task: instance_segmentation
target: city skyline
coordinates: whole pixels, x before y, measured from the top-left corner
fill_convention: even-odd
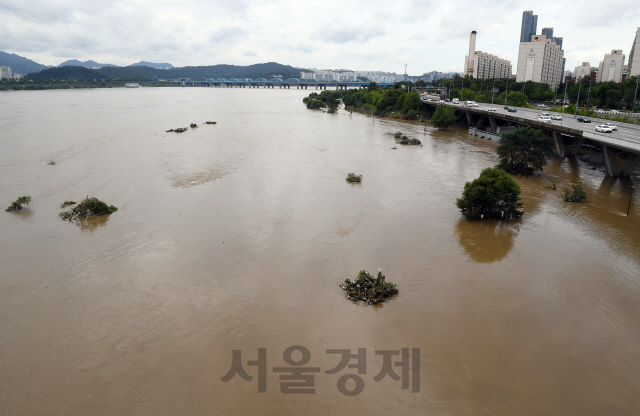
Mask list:
[[[496,13],[496,2],[483,1],[453,4],[402,2],[392,7],[382,2],[354,2],[349,5],[328,1],[313,7],[283,2],[260,4],[239,1],[160,3],[136,2],[98,5],[68,0],[62,8],[58,2],[36,1],[28,5],[0,0],[0,24],[6,30],[0,40],[0,50],[20,55],[46,65],[56,65],[68,59],[90,60],[124,66],[140,60],[171,63],[176,66],[224,64],[246,65],[261,62],[274,61],[302,68],[348,68],[355,71],[382,71],[404,73],[404,64],[408,64],[408,73],[415,76],[432,71],[447,72],[463,72],[461,56],[467,51],[469,31],[478,31],[478,50],[487,51],[513,63],[517,62],[523,12],[530,9],[549,28],[553,28],[564,37],[566,68],[574,68],[584,62],[597,62],[608,50],[621,49],[629,56],[640,18],[640,13],[631,1],[618,1],[616,7],[592,12],[597,3],[588,1],[569,13],[556,2],[499,2],[500,12]]]

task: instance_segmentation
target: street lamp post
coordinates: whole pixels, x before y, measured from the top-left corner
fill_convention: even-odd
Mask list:
[[[492,97],[492,105],[494,104],[493,99],[495,87],[495,78],[494,80],[492,90],[492,94],[491,99]]]
[[[637,86],[636,87],[636,91],[634,97],[634,101],[633,110],[635,113],[635,105],[637,97],[638,89],[638,85],[640,82],[640,75],[637,75],[636,78],[636,82]]]
[[[567,88],[567,84],[565,81],[565,85],[564,96],[562,106],[562,113],[563,115],[561,121],[561,126],[563,125],[564,111],[566,99]]]
[[[633,175],[630,176],[631,181],[631,185],[630,188],[631,188],[629,201],[628,205],[627,216],[629,216],[630,206],[632,198],[632,196],[634,188],[634,182],[635,176]]]
[[[576,107],[574,117],[577,116],[577,111],[579,103],[580,90],[581,84],[581,79],[579,82],[579,90],[576,103]]]
[[[506,107],[507,100],[508,86],[508,78],[506,78],[506,82],[505,97],[505,103],[504,103]]]

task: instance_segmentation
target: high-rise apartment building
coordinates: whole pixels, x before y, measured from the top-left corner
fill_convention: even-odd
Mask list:
[[[611,54],[605,54],[604,60],[600,62],[597,82],[607,82],[612,81],[618,83],[622,82],[622,78],[624,67],[625,56],[622,50],[612,50]]]
[[[564,57],[564,52],[562,48],[563,38],[553,36],[554,29],[549,27],[543,28],[541,35],[536,35],[537,21],[537,15],[533,15],[533,11],[525,11],[523,14],[516,77],[517,82],[531,81],[542,83],[547,83],[552,88],[556,88],[562,81],[566,61]]]
[[[475,50],[477,32],[472,30],[470,38],[469,54],[465,55],[464,74],[477,79],[505,78],[512,76],[512,67],[511,62],[485,52]]]
[[[0,69],[0,79],[11,79],[12,77],[12,72],[10,67],[5,66],[1,66]]]
[[[634,76],[640,76],[640,28],[638,28],[634,40],[629,57],[628,66],[627,79]]]
[[[522,82],[531,81],[548,84],[554,90],[562,81],[564,53],[556,43],[542,35],[534,35],[529,42],[520,42],[516,78],[516,82]]]
[[[521,29],[520,42],[531,42],[531,36],[535,35],[537,30],[537,21],[538,17],[537,15],[533,15],[533,11],[530,10],[523,12],[523,15]]]
[[[592,70],[591,66],[589,62],[582,62],[582,65],[575,68],[575,71],[573,75],[575,76],[576,80],[578,80],[583,77],[590,77]]]

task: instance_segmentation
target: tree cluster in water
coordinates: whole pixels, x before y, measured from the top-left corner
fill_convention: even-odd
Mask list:
[[[354,173],[349,173],[347,176],[346,181],[349,182],[361,182],[362,178],[362,175],[357,175]]]
[[[356,280],[346,279],[344,283],[340,285],[343,290],[347,291],[347,298],[356,302],[363,301],[370,305],[383,302],[385,299],[398,293],[398,290],[393,283],[385,282],[385,276],[379,271],[376,279],[374,278],[365,270],[360,271]]]
[[[76,207],[65,212],[62,212],[58,215],[64,220],[71,221],[84,218],[99,216],[112,213],[118,210],[115,206],[107,204],[93,197],[87,198],[77,205]],[[69,201],[67,202],[73,203],[73,201]]]
[[[409,139],[406,135],[404,135],[399,131],[395,133],[394,137],[396,141],[400,144],[405,145],[420,145],[421,141],[417,139],[413,138]]]
[[[29,196],[23,196],[18,198],[17,199],[17,200],[12,203],[11,204],[6,210],[7,211],[15,211],[19,210],[23,208],[23,205],[27,205],[31,202],[32,198]]]
[[[373,83],[369,88],[359,90],[355,89],[339,90],[332,91],[326,90],[319,94],[314,92],[302,100],[310,109],[328,108],[328,112],[335,112],[341,99],[346,107],[351,107],[356,110],[367,112],[383,117],[401,117],[408,120],[429,119],[432,111],[423,103],[417,91],[409,92],[398,83],[393,87],[378,87]]]

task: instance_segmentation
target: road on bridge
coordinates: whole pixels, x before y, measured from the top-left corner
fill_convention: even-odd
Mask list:
[[[551,125],[568,127],[583,131],[590,134],[583,136],[589,138],[592,133],[605,139],[616,139],[633,142],[640,145],[640,125],[636,125],[597,118],[591,118],[592,123],[583,123],[578,121],[574,115],[565,113],[562,120],[552,120]],[[548,113],[551,115],[563,114],[543,110],[516,107],[517,113],[510,113],[504,108],[504,104],[497,104],[477,103],[480,107],[466,107],[462,102],[459,104],[448,103],[443,101],[433,102],[432,99],[438,99],[438,96],[430,96],[422,101],[429,101],[429,104],[441,104],[460,109],[466,108],[479,109],[484,111],[487,115],[496,114],[511,114],[528,120],[537,121],[537,116],[543,113]],[[617,126],[618,130],[611,133],[601,133],[595,131],[596,126],[607,122],[611,122]],[[488,111],[489,108],[495,108],[497,111]]]

